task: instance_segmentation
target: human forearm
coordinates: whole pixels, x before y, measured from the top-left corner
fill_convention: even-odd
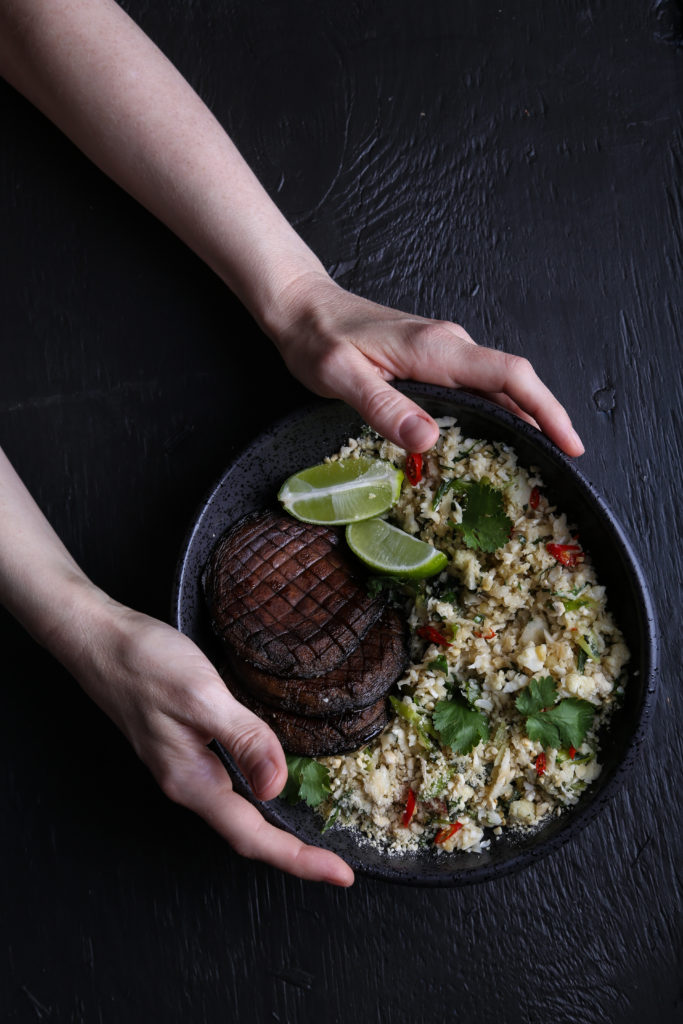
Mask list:
[[[96,703],[117,723],[168,796],[197,812],[242,854],[264,860],[302,877],[348,886],[353,880],[352,872],[335,854],[310,847],[267,824],[255,808],[233,792],[229,777],[207,744],[215,737],[232,753],[258,798],[271,799],[282,789],[286,779],[285,757],[275,736],[265,724],[236,702],[212,665],[189,639],[167,625],[115,602],[88,580],[56,536],[0,448],[0,600],[46,648],[62,661]]]
[[[237,294],[278,347],[290,370],[316,393],[349,401],[373,428],[407,449],[424,451],[434,443],[438,430],[430,416],[389,385],[393,379],[413,378],[441,385],[472,388],[541,427],[569,454],[579,455],[584,450],[567,414],[524,359],[476,345],[462,327],[386,309],[352,295],[332,282],[322,265],[278,211],[212,114],[170,63],[112,0],[0,0],[0,70],[76,142],[96,163],[172,229],[211,266]]]
[[[84,574],[61,542],[12,467],[4,452],[0,450],[0,601],[41,644],[63,659],[67,659],[67,649],[75,654],[85,641],[84,632],[87,628],[83,611],[84,607],[104,606],[109,600]]]
[[[104,171],[174,231],[217,272],[262,325],[267,325],[280,298],[298,277],[308,273],[325,274],[321,264],[279,212],[214,116],[176,69],[113,0],[1,0],[0,5],[0,72],[79,146]]]

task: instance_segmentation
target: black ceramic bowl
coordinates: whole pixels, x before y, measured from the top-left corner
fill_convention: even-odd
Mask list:
[[[657,654],[655,621],[649,592],[627,537],[598,493],[567,457],[534,428],[489,402],[468,394],[427,385],[401,384],[401,388],[434,416],[455,415],[465,434],[513,444],[522,465],[539,467],[547,496],[579,526],[582,544],[590,553],[600,580],[607,588],[608,606],[623,632],[631,652],[624,703],[614,715],[601,747],[602,774],[573,808],[530,835],[492,837],[490,849],[483,854],[463,853],[448,855],[431,850],[405,854],[382,853],[351,830],[334,828],[321,836],[319,818],[303,804],[291,806],[277,799],[258,806],[271,823],[294,833],[307,842],[333,850],[359,871],[390,881],[441,886],[478,882],[516,869],[554,850],[597,814],[632,762],[644,732],[654,692]],[[203,603],[200,582],[201,572],[218,537],[243,514],[272,503],[283,480],[303,467],[319,462],[360,430],[362,420],[347,405],[331,401],[317,403],[283,419],[261,434],[229,467],[201,507],[186,540],[178,566],[173,601],[174,624],[216,661],[218,654]],[[245,782],[224,750],[217,748],[239,791],[253,801]]]

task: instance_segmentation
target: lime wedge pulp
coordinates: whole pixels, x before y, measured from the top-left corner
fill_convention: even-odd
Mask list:
[[[278,497],[284,508],[296,518],[309,523],[335,525],[352,523],[382,514],[396,502],[400,493],[403,473],[388,462],[366,457],[334,461],[305,469],[290,477],[281,488]]]
[[[349,546],[360,559],[377,572],[406,577],[419,578],[429,577],[443,570],[449,562],[447,556],[429,544],[414,537],[395,527],[381,519],[371,519],[348,525],[346,531],[346,539]]]

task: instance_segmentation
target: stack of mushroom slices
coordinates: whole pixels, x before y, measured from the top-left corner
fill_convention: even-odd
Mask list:
[[[370,597],[341,535],[332,528],[307,524],[276,512],[264,511],[245,516],[219,540],[204,571],[203,586],[214,629],[228,658],[222,675],[235,697],[273,727],[285,750],[294,754],[314,756],[355,751],[380,732],[388,722],[387,693],[406,667],[408,655],[404,624],[381,597]]]

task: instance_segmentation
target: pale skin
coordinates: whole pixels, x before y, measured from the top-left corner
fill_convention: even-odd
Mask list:
[[[0,0],[0,73],[63,130],[106,173],[173,230],[235,292],[279,350],[289,370],[316,394],[346,400],[379,432],[410,451],[425,451],[436,441],[437,427],[425,412],[391,386],[392,379],[412,379],[478,391],[540,427],[570,456],[584,452],[567,414],[526,360],[477,345],[457,323],[433,321],[377,305],[339,287],[268,197],[217,120],[173,66],[112,0]],[[93,700],[116,722],[169,797],[198,813],[241,855],[259,859],[301,877],[347,886],[353,882],[352,869],[333,853],[312,847],[266,823],[256,808],[233,791],[229,777],[207,745],[215,737],[231,752],[259,799],[275,798],[286,782],[285,756],[272,730],[232,698],[213,666],[192,642],[167,625],[112,600],[84,575],[62,544],[0,450],[0,599],[34,636],[66,666]]]

